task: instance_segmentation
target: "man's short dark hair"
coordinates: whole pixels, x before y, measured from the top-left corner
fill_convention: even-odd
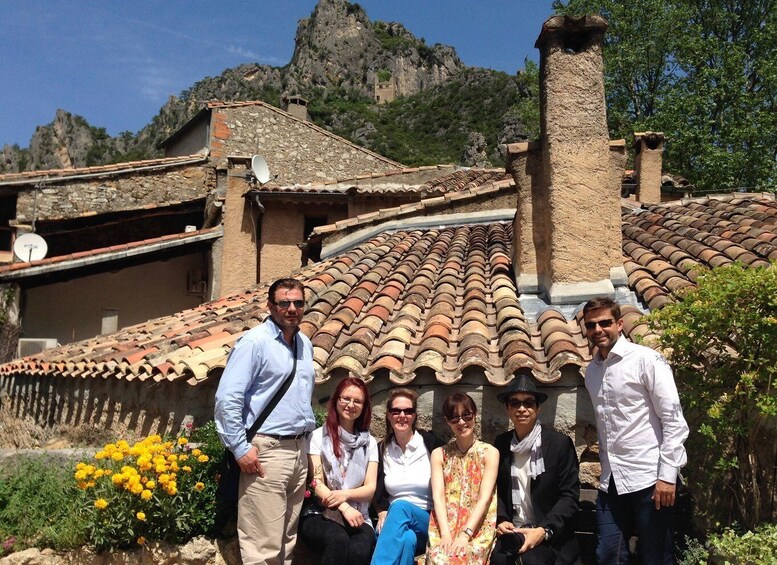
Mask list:
[[[268,299],[271,303],[275,304],[275,296],[278,289],[284,289],[288,290],[299,289],[303,294],[303,300],[305,296],[305,287],[299,280],[292,278],[282,278],[273,282],[270,287],[268,293]]]
[[[588,301],[583,308],[583,312],[584,318],[590,311],[603,310],[609,310],[616,321],[621,319],[621,313],[620,306],[613,300],[607,297],[598,297]]]

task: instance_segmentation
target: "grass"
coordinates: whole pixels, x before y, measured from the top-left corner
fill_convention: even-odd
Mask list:
[[[76,486],[72,476],[73,460],[52,459],[41,456],[25,456],[11,461],[4,461],[0,469],[0,531],[1,555],[31,547],[47,547],[58,550],[72,549],[85,544],[85,527],[78,511],[83,493]]]

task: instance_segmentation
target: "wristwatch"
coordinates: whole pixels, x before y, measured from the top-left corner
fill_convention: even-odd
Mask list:
[[[543,528],[545,532],[544,537],[544,541],[550,541],[550,540],[554,534],[553,530],[550,528]]]
[[[471,528],[467,527],[468,528],[464,528],[463,531],[466,535],[467,534],[470,539],[474,536],[474,532]]]

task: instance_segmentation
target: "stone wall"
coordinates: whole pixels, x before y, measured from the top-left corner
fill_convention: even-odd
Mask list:
[[[35,216],[38,221],[50,219],[75,218],[86,213],[99,213],[138,209],[148,205],[155,205],[179,201],[187,201],[205,197],[215,186],[215,177],[211,169],[202,165],[190,165],[180,167],[116,174],[95,178],[75,179],[46,183],[35,198],[36,190],[32,187],[26,187],[18,192],[16,208],[16,222],[29,224]]]
[[[211,157],[217,159],[229,156],[244,156],[260,154],[266,159],[272,175],[279,175],[274,181],[279,184],[308,183],[312,181],[352,178],[357,175],[398,169],[396,163],[348,142],[314,125],[294,118],[287,113],[272,107],[257,104],[213,109],[211,141]]]
[[[0,378],[0,448],[25,448],[38,447],[51,439],[63,438],[75,445],[97,445],[113,439],[122,438],[132,441],[149,435],[177,433],[185,417],[192,415],[196,426],[213,419],[214,397],[217,379],[211,379],[196,386],[187,384],[185,379],[159,382],[96,377],[92,378],[7,376]]]

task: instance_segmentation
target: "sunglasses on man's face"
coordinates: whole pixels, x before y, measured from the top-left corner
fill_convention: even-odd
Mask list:
[[[514,398],[508,401],[508,407],[515,409],[522,407],[529,409],[534,409],[539,405],[535,399],[531,398],[523,400]]]
[[[588,330],[594,330],[598,324],[602,329],[610,328],[615,323],[615,319],[606,319],[604,320],[585,322],[584,326]]]
[[[472,412],[465,412],[465,413],[448,418],[447,419],[449,423],[453,424],[457,424],[461,420],[468,422],[472,421],[475,416]]]
[[[305,305],[305,300],[281,300],[273,303],[277,306],[282,309],[287,309],[293,304],[296,309],[302,309]]]
[[[390,415],[395,416],[399,416],[400,414],[404,414],[407,416],[411,416],[416,413],[416,409],[411,407],[409,408],[391,408],[388,410]]]

